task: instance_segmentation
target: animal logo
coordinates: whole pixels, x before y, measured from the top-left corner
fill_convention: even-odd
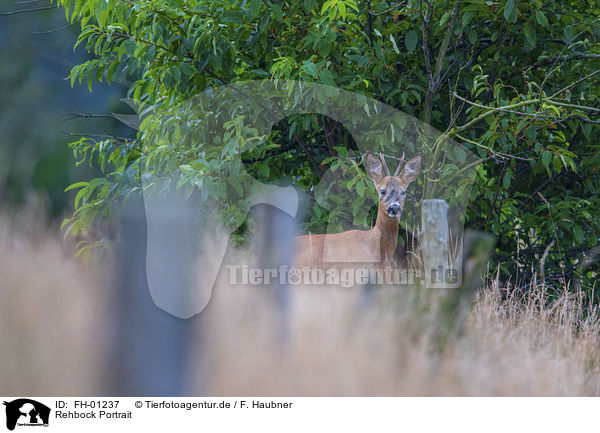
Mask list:
[[[9,430],[14,430],[17,424],[31,426],[39,425],[48,426],[51,409],[45,405],[32,399],[22,398],[8,402],[4,402],[6,415],[6,425]]]

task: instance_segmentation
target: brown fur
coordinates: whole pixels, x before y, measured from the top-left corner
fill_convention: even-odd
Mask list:
[[[322,234],[298,236],[296,240],[296,266],[320,266],[328,262],[391,264],[394,260],[398,239],[398,227],[400,214],[391,216],[388,211],[392,205],[399,206],[400,212],[403,207],[408,185],[418,177],[421,168],[421,157],[417,156],[410,160],[398,176],[390,176],[383,158],[370,153],[366,157],[365,164],[367,175],[371,178],[378,193],[379,200],[377,217],[375,226],[369,230],[354,230],[333,234]],[[388,172],[384,175],[384,167]]]

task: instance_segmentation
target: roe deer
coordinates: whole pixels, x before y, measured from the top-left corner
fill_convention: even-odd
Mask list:
[[[322,234],[298,236],[296,240],[296,255],[295,266],[321,266],[325,263],[377,263],[385,266],[392,264],[398,241],[399,221],[405,200],[407,186],[419,176],[421,169],[421,156],[418,155],[408,161],[399,175],[404,159],[404,155],[392,177],[382,154],[377,158],[373,153],[367,153],[365,161],[366,173],[373,182],[378,194],[378,212],[375,226],[369,230],[353,230],[332,234]]]

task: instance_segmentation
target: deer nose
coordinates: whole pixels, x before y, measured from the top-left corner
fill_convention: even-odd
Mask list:
[[[400,214],[401,208],[399,204],[397,203],[393,203],[388,207],[387,212],[390,216],[396,216]]]

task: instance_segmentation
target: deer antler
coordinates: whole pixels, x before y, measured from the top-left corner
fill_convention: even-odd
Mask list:
[[[388,167],[386,163],[384,155],[381,153],[379,153],[380,160],[382,161],[386,174],[386,176],[390,176],[390,172]]]
[[[396,170],[394,174],[394,176],[397,176],[400,171],[401,168],[403,164],[405,159],[405,155],[403,151],[403,155]]]

